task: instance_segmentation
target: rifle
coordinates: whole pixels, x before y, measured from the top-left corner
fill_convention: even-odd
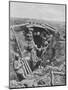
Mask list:
[[[20,44],[18,38],[18,37],[15,32],[14,28],[12,28],[12,31],[15,37],[18,47],[20,54],[21,58],[20,61],[23,65],[25,73],[27,70],[28,73],[32,73],[32,72],[28,63],[25,59],[24,57],[23,59],[23,54],[21,48],[20,49]],[[27,73],[26,74],[27,76]]]
[[[17,36],[15,31],[14,28],[11,28],[12,31],[15,37],[16,41],[20,54],[20,55],[22,59],[22,50],[21,50],[18,38],[18,36]]]

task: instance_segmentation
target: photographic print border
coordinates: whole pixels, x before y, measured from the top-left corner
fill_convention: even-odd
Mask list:
[[[39,4],[44,4],[57,5],[65,5],[65,33],[66,37],[67,37],[66,33],[67,27],[67,5],[65,4],[52,3],[46,3],[36,2],[32,2],[20,1],[9,1],[9,31],[10,29],[10,4],[11,2],[22,3],[26,3]],[[59,85],[49,86],[45,86],[41,87],[43,86],[30,87],[26,87],[24,88],[37,88],[50,87],[61,86],[65,86],[67,81],[67,75],[66,77],[67,71],[67,66],[66,53],[66,45],[67,41],[66,43],[67,39],[66,41],[67,38],[65,40],[65,66],[66,64],[65,69],[65,85]],[[12,89],[23,89],[24,87],[16,88],[10,88],[10,70],[9,72],[9,88]],[[10,47],[10,39],[9,41],[9,49]],[[9,71],[10,69],[10,63],[9,65]],[[10,37],[10,32],[9,34],[9,39]],[[9,50],[9,55],[10,53],[10,48]]]

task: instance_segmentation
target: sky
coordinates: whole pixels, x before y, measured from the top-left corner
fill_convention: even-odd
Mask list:
[[[31,3],[25,3],[11,2],[10,5],[10,17],[21,18],[29,18],[33,19],[31,18],[36,19],[48,20],[55,21],[60,21],[64,22],[65,20],[65,5],[61,5],[47,4],[41,4],[33,3],[35,4]]]

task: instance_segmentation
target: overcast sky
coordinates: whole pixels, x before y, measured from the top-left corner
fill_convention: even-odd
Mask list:
[[[14,2],[11,2],[10,5],[10,17],[14,17],[23,18],[28,18],[41,19],[46,20],[59,21],[65,21],[65,6],[63,5],[59,5],[45,4],[39,4],[33,3],[35,4],[31,3],[20,3],[16,2],[18,3]]]

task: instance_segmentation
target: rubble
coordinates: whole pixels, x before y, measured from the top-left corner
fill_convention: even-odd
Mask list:
[[[10,38],[10,42],[15,42],[11,44],[10,43],[12,51],[11,49],[10,52],[11,50],[11,55],[12,65],[13,63],[12,68],[14,69],[14,73],[17,75],[16,78],[17,79],[11,79],[10,82],[10,88],[30,87],[47,86],[64,85],[65,85],[65,55],[64,57],[61,51],[62,50],[65,48],[61,46],[62,44],[60,42],[60,36],[59,32],[56,31],[52,28],[47,25],[41,25],[43,24],[36,25],[36,23],[32,22],[34,23],[30,22],[32,23],[25,24],[25,27],[24,25],[20,25],[20,27],[16,25],[14,28],[14,25],[11,29],[10,35],[11,34]],[[20,30],[20,31],[18,30],[19,28]],[[16,28],[19,27],[18,29]],[[13,58],[12,56],[13,54]],[[14,33],[11,33],[12,32]],[[10,76],[11,78],[11,75]]]

